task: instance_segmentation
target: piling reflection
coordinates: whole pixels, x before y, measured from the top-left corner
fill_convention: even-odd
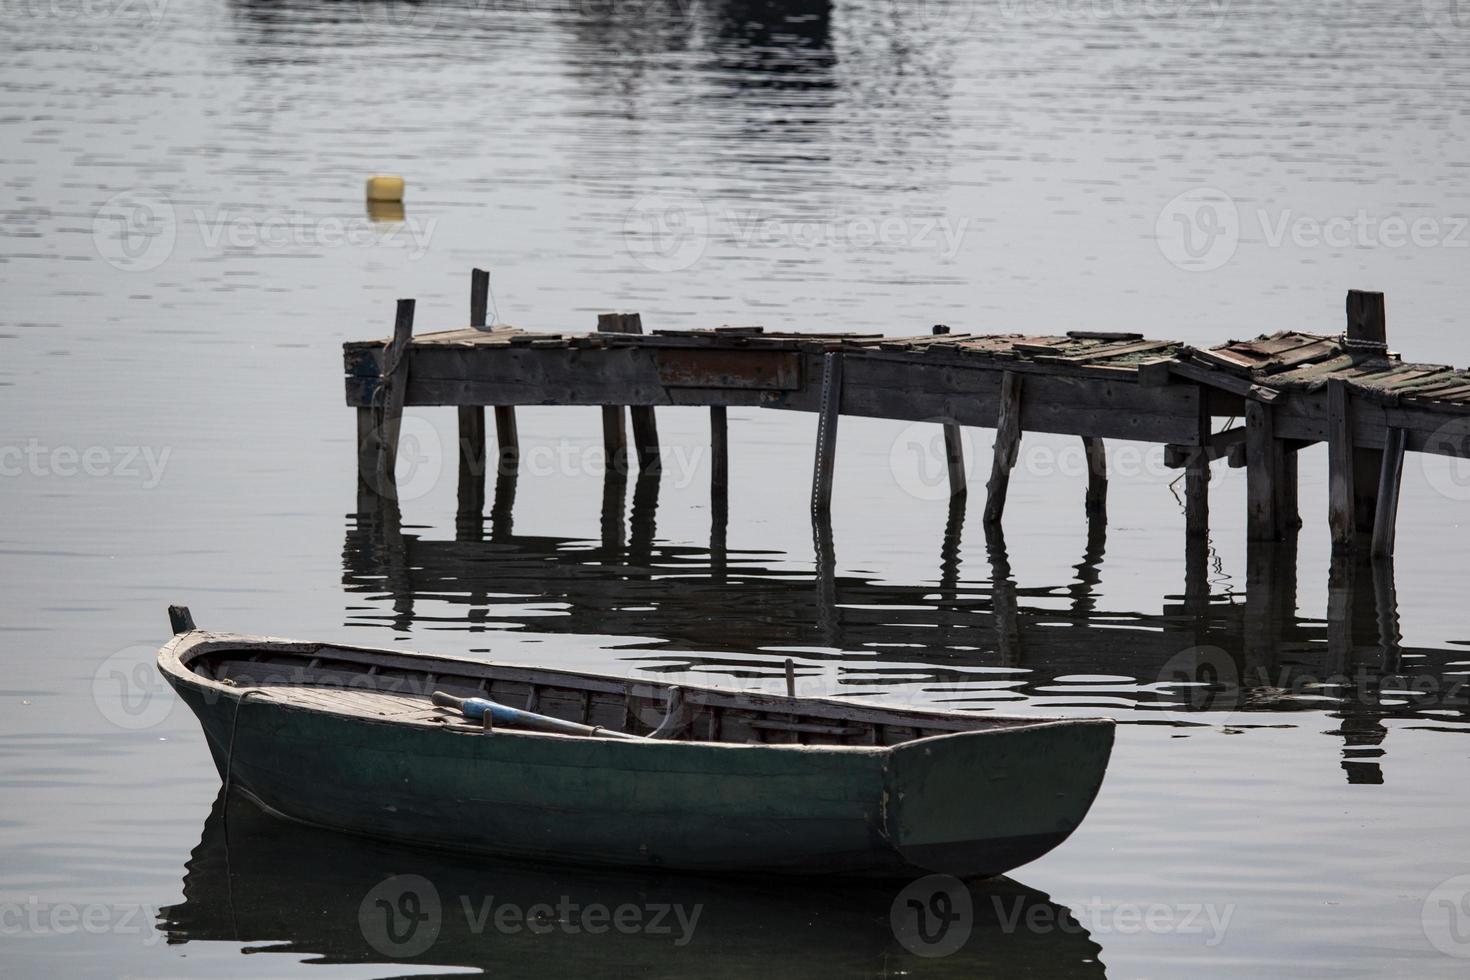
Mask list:
[[[514,476],[500,477],[490,521],[460,519],[454,541],[403,531],[392,505],[379,502],[348,519],[342,581],[353,598],[348,624],[408,631],[416,624],[479,631],[491,628],[553,634],[630,637],[618,650],[631,668],[690,673],[717,685],[773,675],[792,649],[836,665],[838,692],[934,703],[956,710],[1009,710],[1111,714],[1125,722],[1247,729],[1266,724],[1326,728],[1344,743],[1341,765],[1351,783],[1381,783],[1388,719],[1465,719],[1464,649],[1403,647],[1391,562],[1339,555],[1331,567],[1326,619],[1298,615],[1296,542],[1250,545],[1243,590],[1225,574],[1203,539],[1189,542],[1182,591],[1162,597],[1158,613],[1105,608],[1106,525],[1094,520],[1071,580],[1042,586],[1017,582],[1002,529],[990,525],[966,551],[964,501],[952,504],[933,579],[909,583],[879,581],[840,569],[830,527],[816,523],[812,565],[803,567],[784,552],[731,548],[723,512],[715,514],[708,548],[666,543],[657,537],[658,479],[638,479],[629,504],[625,478],[613,476],[605,487],[599,540],[516,534],[511,521]],[[556,603],[558,615],[529,617],[526,607]]]
[[[183,902],[160,910],[161,929],[171,944],[217,941],[248,944],[241,952],[310,955],[314,963],[477,968],[490,975],[566,977],[656,975],[715,976],[1105,976],[1099,947],[1070,911],[1042,893],[1006,878],[963,884],[950,880],[936,918],[909,932],[906,883],[720,878],[545,867],[464,858],[331,833],[277,820],[241,798],[217,799],[183,877]]]

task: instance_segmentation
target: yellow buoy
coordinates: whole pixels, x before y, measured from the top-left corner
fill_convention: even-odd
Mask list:
[[[367,199],[371,201],[394,202],[401,202],[404,196],[405,182],[403,177],[391,175],[380,175],[370,177],[367,181]]]

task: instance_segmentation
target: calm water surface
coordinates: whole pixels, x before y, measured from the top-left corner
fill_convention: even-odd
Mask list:
[[[1186,550],[1181,506],[1156,448],[1114,443],[1107,527],[1084,521],[1079,447],[1062,438],[1026,437],[1002,536],[983,532],[979,498],[948,506],[926,426],[843,420],[831,540],[813,541],[805,508],[814,419],[734,409],[729,522],[711,519],[706,414],[662,411],[663,480],[604,487],[596,412],[522,409],[523,468],[483,520],[455,520],[452,412],[410,413],[401,510],[358,511],[339,344],[387,333],[396,296],[418,297],[420,330],[463,325],[470,266],[491,268],[497,319],[535,330],[588,330],[603,309],[639,310],[649,328],[761,323],[772,329],[886,332],[1128,329],[1205,344],[1287,327],[1338,331],[1347,287],[1386,291],[1391,343],[1410,358],[1470,362],[1470,24],[1447,3],[816,3],[74,3],[0,6],[7,47],[0,98],[0,500],[0,637],[0,972],[17,976],[377,976],[473,970],[515,975],[1463,975],[1470,959],[1470,807],[1466,587],[1470,470],[1410,458],[1395,567],[1328,561],[1324,451],[1303,452],[1299,540],[1246,550],[1243,470],[1216,470],[1209,547]],[[892,889],[656,878],[457,861],[285,827],[215,799],[219,784],[193,717],[164,694],[150,667],[171,603],[184,601],[201,625],[774,689],[792,656],[802,691],[982,711],[1112,715],[1122,722],[1113,764],[1091,817],[1065,846],[1007,879],[973,886],[970,941],[949,957],[914,957],[889,929]],[[499,930],[477,915],[488,897],[501,904],[701,908],[691,932],[591,935]],[[442,933],[426,951],[373,945],[373,888],[392,874],[420,874],[443,902]],[[377,171],[408,176],[405,213],[365,213],[361,181]],[[968,457],[982,483],[990,433],[974,431]]]

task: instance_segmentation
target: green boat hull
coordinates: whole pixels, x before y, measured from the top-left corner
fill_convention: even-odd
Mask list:
[[[284,817],[312,825],[454,851],[573,863],[722,872],[743,871],[894,876],[941,872],[967,877],[997,875],[1035,859],[1061,843],[1083,819],[1098,789],[1112,745],[1113,725],[1060,722],[945,734],[890,746],[732,744],[577,737],[499,729],[492,734],[311,709],[225,689],[164,672],[199,718],[222,780]]]

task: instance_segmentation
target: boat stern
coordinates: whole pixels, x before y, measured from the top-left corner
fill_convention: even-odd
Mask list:
[[[895,747],[885,768],[884,831],[891,844],[913,869],[965,878],[999,875],[1044,855],[1065,840],[1084,819],[1102,783],[1113,744],[1114,724],[1111,719],[1062,719],[1012,727],[938,736]]]

